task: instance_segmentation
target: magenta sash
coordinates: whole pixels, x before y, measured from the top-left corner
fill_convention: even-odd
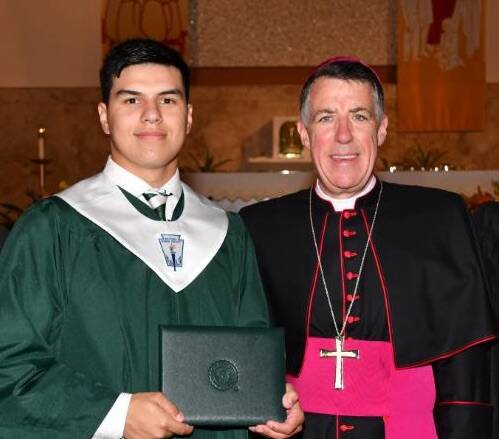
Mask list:
[[[366,341],[349,338],[345,340],[343,350],[359,350],[360,359],[347,358],[343,359],[344,383],[344,390],[334,390],[336,358],[320,358],[320,349],[335,350],[335,340],[330,338],[308,337],[303,366],[299,377],[287,375],[287,380],[294,385],[300,396],[300,402],[304,412],[350,416],[383,416],[387,439],[437,439],[433,417],[435,398],[435,391],[432,368],[428,366],[399,370],[395,369],[391,344],[387,342]]]

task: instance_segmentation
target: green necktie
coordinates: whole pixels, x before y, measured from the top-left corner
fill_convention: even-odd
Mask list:
[[[143,194],[144,197],[151,207],[157,214],[159,219],[165,221],[166,219],[165,213],[165,209],[166,203],[168,196],[173,194],[168,194],[157,192],[148,192]]]

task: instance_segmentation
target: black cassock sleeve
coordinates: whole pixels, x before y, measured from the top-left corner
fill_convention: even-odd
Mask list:
[[[499,327],[499,202],[488,203],[477,208],[473,215],[473,219],[484,265],[487,278],[489,282],[492,303],[495,311],[496,323]]]
[[[490,342],[472,347],[452,357],[436,361],[432,364],[434,373],[436,390],[435,421],[439,439],[492,439],[492,425],[493,407],[490,401]]]
[[[496,320],[496,330],[499,335],[499,202],[488,203],[477,208],[474,213],[473,217],[482,254],[483,261],[487,277],[490,285],[491,299],[494,307]],[[491,398],[495,407],[494,417],[493,438],[499,438],[499,415],[498,411],[499,401],[499,342],[496,341],[492,350],[492,358],[491,365],[492,369]]]

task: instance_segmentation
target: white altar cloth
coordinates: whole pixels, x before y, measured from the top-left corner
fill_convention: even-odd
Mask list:
[[[217,202],[230,210],[236,210],[243,205],[259,200],[276,197],[309,187],[315,178],[314,172],[287,171],[285,172],[253,172],[219,173],[186,173],[182,175],[183,180],[195,190]],[[440,188],[470,196],[478,191],[478,185],[483,192],[489,192],[493,194],[493,181],[499,181],[499,170],[481,170],[477,171],[416,171],[382,172],[378,173],[381,179],[391,182]]]

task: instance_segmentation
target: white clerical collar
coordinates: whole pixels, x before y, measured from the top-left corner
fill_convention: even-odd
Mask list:
[[[119,165],[109,156],[105,167],[103,173],[115,184],[147,204],[147,202],[143,197],[144,192],[163,192],[173,194],[177,200],[180,198],[182,192],[182,188],[180,179],[179,170],[177,169],[174,175],[163,185],[159,188],[153,188],[146,182],[132,173],[128,171]]]
[[[354,209],[356,200],[370,192],[374,187],[376,183],[376,179],[374,175],[372,175],[369,181],[364,187],[361,192],[349,198],[343,199],[334,198],[324,192],[318,180],[316,181],[315,188],[316,194],[322,199],[331,203],[335,211],[341,211],[349,209]]]

